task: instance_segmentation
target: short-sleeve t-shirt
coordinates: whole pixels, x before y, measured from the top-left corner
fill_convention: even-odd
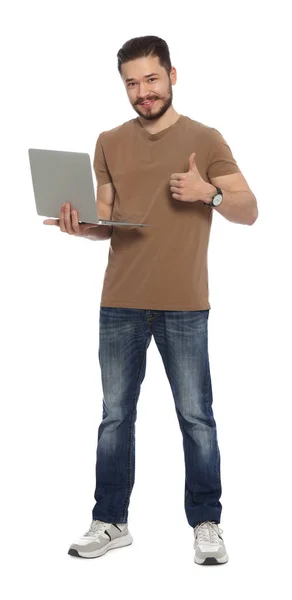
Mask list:
[[[151,227],[123,226],[113,226],[100,304],[105,307],[116,307],[181,311],[210,309],[207,256],[213,208],[200,201],[186,202],[172,198],[170,187],[171,174],[189,172],[189,157],[194,151],[196,164],[202,178],[210,184],[210,178],[240,171],[229,146],[219,131],[181,114],[176,122],[160,132],[152,134],[145,129],[137,117],[99,135],[96,143],[93,165],[98,187],[111,181],[115,189],[115,194],[112,219],[147,224]]]

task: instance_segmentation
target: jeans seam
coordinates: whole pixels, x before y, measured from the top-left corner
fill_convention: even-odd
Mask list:
[[[146,360],[147,344],[147,339],[143,358],[138,377],[137,382],[136,390],[134,396],[135,406],[132,412],[132,417],[130,421],[129,427],[128,440],[128,486],[126,494],[122,516],[122,521],[125,520],[128,503],[131,493],[131,453],[133,433],[133,424],[137,403],[138,388],[140,380],[141,373]]]

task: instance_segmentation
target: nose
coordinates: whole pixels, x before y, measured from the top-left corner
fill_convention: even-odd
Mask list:
[[[141,84],[140,85],[138,95],[139,99],[140,97],[140,102],[142,102],[148,98],[150,95],[151,97],[151,91],[150,93],[147,87],[147,84],[143,84],[145,83]]]

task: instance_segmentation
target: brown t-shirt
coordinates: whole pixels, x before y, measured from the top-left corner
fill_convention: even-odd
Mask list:
[[[195,161],[202,178],[210,183],[210,177],[229,174],[240,171],[229,147],[219,131],[181,114],[174,124],[155,134],[148,133],[137,117],[115,128],[101,133],[97,139],[93,164],[98,187],[111,181],[115,189],[115,196],[112,219],[151,224],[151,227],[113,226],[108,258],[101,297],[101,306],[165,310],[203,310],[211,308],[209,301],[207,255],[213,209],[201,201],[185,202],[174,199],[170,187],[171,174],[189,172],[189,156],[196,151]]]

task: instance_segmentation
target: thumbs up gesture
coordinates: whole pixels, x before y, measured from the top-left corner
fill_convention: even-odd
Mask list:
[[[186,173],[175,173],[171,175],[170,184],[170,189],[172,193],[172,197],[177,200],[188,202],[192,202],[200,200],[205,201],[207,192],[209,191],[210,185],[208,182],[204,181],[199,172],[195,160],[196,153],[193,152],[189,158],[189,171]]]

